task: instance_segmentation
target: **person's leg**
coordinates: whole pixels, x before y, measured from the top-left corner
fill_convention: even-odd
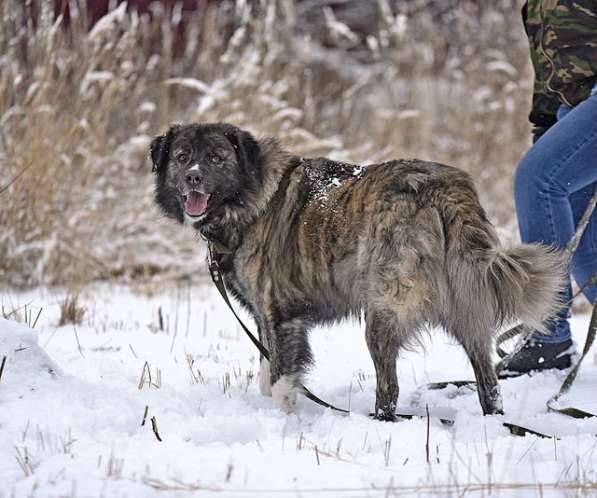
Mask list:
[[[564,249],[574,232],[577,223],[588,202],[587,193],[597,180],[597,95],[593,95],[570,111],[560,113],[558,122],[535,143],[520,162],[515,177],[515,202],[522,242],[538,242]],[[558,360],[571,343],[568,320],[569,310],[566,306],[549,329],[553,332],[549,335],[535,333],[530,348],[537,341],[542,351],[537,355],[537,361],[541,360],[541,368],[564,367],[566,362]],[[574,276],[580,281],[597,270],[597,253],[590,234],[593,230],[589,227],[573,260],[571,267]],[[518,367],[524,367],[524,362],[532,361],[526,356],[530,351],[522,351]],[[562,298],[565,302],[571,298],[571,288],[569,284],[562,294]],[[554,363],[545,360],[546,352],[553,352]],[[591,225],[596,225],[597,215],[592,218]]]
[[[570,272],[574,277],[580,288],[595,274],[595,257],[597,253],[597,216],[592,216],[586,228],[583,236],[573,256],[570,267]],[[580,221],[597,187],[597,184],[593,184],[576,192],[572,193],[569,197],[574,219],[574,226],[578,227]],[[597,290],[597,283],[583,290],[584,295],[588,299],[590,303],[594,303]],[[573,108],[563,105],[558,109],[557,118],[560,122]],[[593,90],[592,95],[597,95],[597,84]]]

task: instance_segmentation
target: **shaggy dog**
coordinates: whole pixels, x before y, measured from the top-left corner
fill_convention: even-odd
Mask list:
[[[364,314],[366,322],[366,340],[377,374],[375,417],[393,421],[399,390],[395,365],[399,352],[417,342],[418,334],[426,327],[442,326],[465,349],[477,379],[480,403],[484,414],[502,413],[501,397],[491,358],[492,334],[501,323],[519,319],[529,326],[543,330],[543,321],[557,309],[564,268],[563,255],[540,245],[520,245],[511,249],[502,248],[481,206],[469,176],[456,168],[419,160],[400,160],[360,167],[323,158],[303,158],[290,154],[273,139],[256,140],[251,134],[228,124],[194,124],[172,127],[167,133],[152,140],[151,156],[156,176],[156,202],[167,216],[192,227],[222,250],[219,259],[225,285],[255,319],[261,340],[270,353],[270,362],[261,359],[260,392],[273,397],[274,405],[287,412],[293,411],[301,376],[312,359],[308,338],[309,328]]]

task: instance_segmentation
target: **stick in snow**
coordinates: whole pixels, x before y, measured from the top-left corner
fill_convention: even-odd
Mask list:
[[[5,356],[4,356],[0,365],[0,380],[1,380],[5,365],[7,357]]]
[[[151,420],[152,428],[153,431],[158,441],[162,442],[162,440],[159,434],[157,426],[157,422],[155,416],[152,416]]]
[[[143,417],[142,421],[141,426],[143,426],[145,425],[148,413],[148,405],[146,405],[145,408]]]
[[[426,446],[425,444],[426,452],[426,459],[428,465],[430,462],[429,450],[430,428],[430,417],[428,404],[426,404],[427,427],[426,428]]]

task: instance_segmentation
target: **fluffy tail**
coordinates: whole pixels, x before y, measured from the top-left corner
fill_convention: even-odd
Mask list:
[[[497,249],[489,251],[484,277],[484,282],[489,298],[494,299],[495,319],[497,324],[518,319],[528,326],[537,330],[545,331],[546,322],[553,318],[563,304],[560,299],[560,292],[564,287],[566,279],[566,264],[564,254],[560,251],[538,244],[523,244],[507,250]]]
[[[471,329],[496,330],[501,324],[520,320],[528,327],[545,332],[547,325],[561,307],[560,292],[565,284],[565,260],[562,252],[537,244],[524,244],[510,249],[503,249],[499,247],[488,248],[483,251],[448,253],[448,276],[451,293],[451,312],[457,316],[447,318],[453,327]]]
[[[451,306],[458,316],[454,319],[448,318],[456,327],[465,326],[495,330],[502,323],[520,320],[527,326],[544,331],[548,320],[552,318],[561,307],[560,292],[564,287],[567,278],[565,257],[563,252],[538,244],[523,244],[510,249],[501,248],[498,239],[479,202],[470,178],[463,172],[459,178],[443,185],[440,193],[436,189],[434,201],[443,219],[446,243],[448,283],[451,293]]]

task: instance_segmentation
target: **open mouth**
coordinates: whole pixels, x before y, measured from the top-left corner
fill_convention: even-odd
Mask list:
[[[210,197],[210,194],[207,194],[196,191],[191,191],[184,195],[183,196],[184,207],[185,213],[189,216],[194,217],[198,217],[204,214],[207,209],[208,201]]]

